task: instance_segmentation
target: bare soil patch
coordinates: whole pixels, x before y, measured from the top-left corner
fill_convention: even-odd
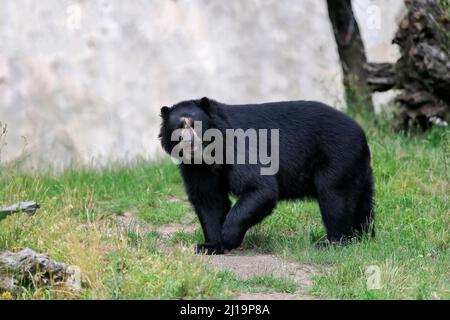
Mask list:
[[[312,286],[312,277],[319,274],[319,268],[309,264],[302,264],[288,260],[272,254],[246,255],[241,251],[237,251],[237,253],[232,254],[205,256],[206,262],[216,270],[232,272],[239,279],[245,280],[264,275],[271,275],[277,277],[287,277],[293,279],[297,286],[297,292],[293,293],[281,293],[277,292],[263,293],[237,292],[237,299],[242,300],[308,300],[317,298],[306,294],[307,290]],[[194,233],[199,226],[196,224],[191,224],[171,223],[163,225],[153,225],[145,222],[140,219],[132,212],[125,212],[117,217],[117,223],[120,229],[134,232],[147,233],[155,231],[159,233],[162,239],[169,239],[178,232]],[[165,247],[168,244],[159,244]],[[166,249],[171,250],[168,246]]]
[[[226,255],[207,256],[207,261],[216,268],[223,271],[228,271],[234,273],[236,277],[243,280],[269,274],[278,277],[291,277],[296,283],[300,291],[302,291],[308,288],[312,285],[311,277],[320,273],[319,272],[318,268],[307,264],[301,264],[283,259],[277,256],[269,254],[267,255],[236,255],[228,254]]]
[[[298,293],[294,294],[284,293],[241,293],[237,295],[236,299],[239,300],[318,300],[318,298],[313,296],[310,296]]]
[[[171,237],[175,234],[179,232],[193,233],[197,229],[197,225],[191,224],[172,223],[161,225],[154,225],[143,221],[137,217],[134,213],[130,212],[126,212],[122,214],[117,216],[117,222],[118,226],[121,230],[142,233],[158,232],[161,236],[162,239],[167,239]]]

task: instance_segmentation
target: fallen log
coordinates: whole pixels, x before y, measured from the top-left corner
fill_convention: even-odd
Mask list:
[[[381,92],[386,91],[392,89],[396,86],[397,81],[396,76],[395,65],[391,63],[367,63],[365,66],[368,75],[367,78],[367,83],[372,92]]]
[[[41,206],[37,203],[28,201],[30,202],[20,202],[4,208],[0,208],[0,220],[4,219],[5,218],[9,215],[14,213],[23,212],[29,215],[34,215],[36,212],[40,207]]]

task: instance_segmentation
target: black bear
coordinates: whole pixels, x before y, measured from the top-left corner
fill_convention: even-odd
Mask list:
[[[239,105],[229,105],[205,98],[197,100],[183,101],[171,107],[161,107],[162,126],[159,135],[163,149],[173,156],[175,148],[180,145],[193,147],[186,152],[186,148],[178,152],[179,166],[189,200],[200,220],[206,242],[197,246],[197,253],[219,254],[237,247],[241,244],[248,229],[261,221],[271,213],[279,200],[299,199],[306,197],[317,199],[327,234],[326,243],[343,243],[367,233],[374,235],[373,188],[373,179],[370,161],[370,152],[363,129],[351,118],[339,111],[322,103],[310,101],[297,101]],[[242,133],[250,130],[276,130],[278,141],[271,139],[267,147],[278,157],[274,174],[262,173],[264,165],[261,161],[249,163],[248,158],[257,153],[257,149],[245,146],[247,154],[243,163],[210,161],[180,161],[197,159],[191,155],[198,149],[194,146],[199,140],[202,148],[213,139],[205,139],[201,133],[213,129],[227,137],[228,130],[238,130]],[[232,206],[228,195],[236,195],[237,202]],[[212,156],[222,151],[219,143]],[[201,132],[194,128],[196,123],[201,123]],[[231,149],[236,152],[236,146]]]

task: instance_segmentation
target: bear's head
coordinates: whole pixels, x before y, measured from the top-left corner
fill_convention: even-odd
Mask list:
[[[214,126],[210,115],[210,111],[212,101],[205,97],[198,100],[183,101],[170,107],[165,106],[161,108],[161,114],[162,121],[159,136],[163,149],[170,155],[175,146],[179,144],[190,145],[191,155],[192,155],[196,149],[197,144],[203,144],[201,138],[204,131]]]

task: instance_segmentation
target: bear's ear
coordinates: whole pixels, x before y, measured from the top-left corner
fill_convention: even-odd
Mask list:
[[[165,106],[163,106],[160,111],[160,113],[161,117],[165,117],[170,113],[171,109],[169,107]]]
[[[208,111],[210,107],[210,102],[209,98],[205,97],[204,97],[200,99],[199,105],[203,110]]]

